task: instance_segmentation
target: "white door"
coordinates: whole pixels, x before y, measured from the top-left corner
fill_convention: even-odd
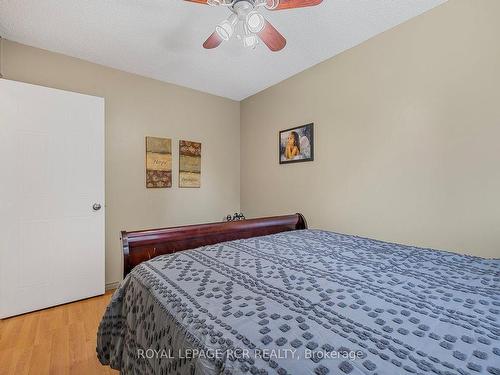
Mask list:
[[[0,318],[11,316],[104,293],[104,99],[60,90],[0,79]]]

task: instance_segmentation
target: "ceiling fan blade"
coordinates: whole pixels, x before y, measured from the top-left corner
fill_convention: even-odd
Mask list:
[[[207,0],[184,0],[187,1],[201,4],[207,4]]]
[[[280,10],[296,8],[305,7],[315,6],[321,4],[323,0],[280,0],[279,5],[275,8],[270,10]],[[268,5],[272,7],[272,0],[268,0]]]
[[[270,50],[274,52],[282,50],[286,44],[286,39],[275,29],[273,25],[266,20],[265,23],[264,28],[257,34],[262,41],[267,45]]]
[[[217,47],[222,43],[223,39],[219,36],[217,32],[213,32],[208,39],[204,42],[203,47],[206,49],[212,49]]]

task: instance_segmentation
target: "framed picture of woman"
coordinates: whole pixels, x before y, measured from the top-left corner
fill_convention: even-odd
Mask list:
[[[284,164],[311,161],[314,161],[314,135],[313,130],[315,124],[311,123],[306,125],[280,131],[279,134],[279,163]]]

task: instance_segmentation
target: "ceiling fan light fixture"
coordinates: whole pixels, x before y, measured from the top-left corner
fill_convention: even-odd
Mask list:
[[[245,47],[249,47],[254,48],[258,43],[257,37],[254,35],[248,35],[243,38],[243,43]]]
[[[217,33],[223,40],[228,41],[231,37],[234,31],[232,27],[227,21],[223,21],[223,22],[216,26],[216,31]]]
[[[279,0],[262,0],[264,1],[264,5],[267,9],[272,10],[276,9],[279,6],[280,2]]]
[[[211,6],[218,6],[222,4],[221,0],[207,0],[207,4]]]
[[[234,27],[236,24],[238,20],[238,18],[236,14],[232,14],[228,19],[223,21],[218,25],[216,27],[216,31],[219,36],[225,41],[227,41],[230,39],[234,32]]]
[[[246,18],[246,24],[250,32],[255,33],[259,33],[264,27],[265,21],[263,16],[259,13],[255,11],[249,12]]]

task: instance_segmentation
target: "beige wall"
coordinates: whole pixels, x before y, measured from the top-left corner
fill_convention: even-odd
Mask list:
[[[106,283],[120,281],[122,260],[119,239],[119,231],[214,221],[220,221],[225,214],[239,210],[240,175],[239,170],[239,138],[240,106],[237,102],[145,78],[58,54],[3,40],[2,71],[5,78],[98,96],[105,97],[106,149]],[[173,138],[173,189],[145,189],[145,138],[147,135]],[[198,189],[178,189],[178,139],[202,141],[202,187]]]
[[[445,4],[336,57],[243,101],[241,107],[241,208],[249,217],[303,211],[311,227],[372,237],[385,240],[488,256],[500,257],[500,41],[500,0],[451,0]],[[315,121],[315,162],[279,166],[278,162],[278,130],[304,124]]]

